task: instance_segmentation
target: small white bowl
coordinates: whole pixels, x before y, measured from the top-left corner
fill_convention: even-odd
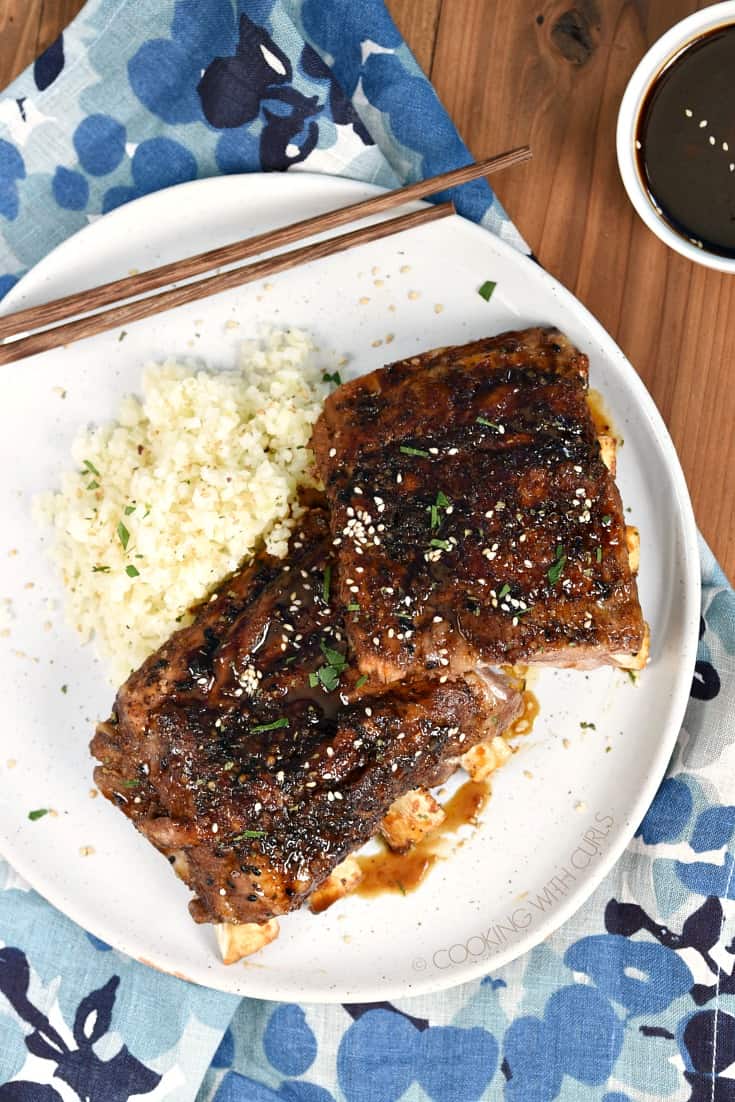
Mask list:
[[[618,114],[617,129],[617,157],[622,180],[633,206],[646,225],[668,246],[695,262],[722,271],[735,273],[735,258],[718,255],[695,245],[679,234],[665,221],[652,202],[640,173],[635,145],[640,111],[648,91],[668,63],[685,47],[709,31],[735,23],[735,0],[727,0],[698,11],[675,25],[653,44],[641,60],[628,82]]]

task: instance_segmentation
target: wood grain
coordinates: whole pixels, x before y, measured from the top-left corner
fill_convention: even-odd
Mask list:
[[[410,45],[416,59],[427,74],[431,71],[442,0],[390,0],[388,6],[395,22],[406,40]]]
[[[706,3],[689,0],[453,0],[387,0],[392,13],[476,157],[531,141],[534,162],[510,171],[497,185],[500,195],[542,263],[576,293],[619,341],[650,389],[671,430],[689,482],[699,524],[730,577],[735,577],[735,495],[727,484],[735,459],[735,388],[731,380],[735,362],[735,326],[727,323],[735,308],[735,279],[699,268],[667,250],[637,219],[620,184],[614,157],[614,122],[624,84],[647,46],[669,26]],[[0,87],[31,61],[81,6],[81,0],[0,0]]]
[[[54,41],[65,27],[83,6],[84,0],[0,0],[0,90],[4,87]]]

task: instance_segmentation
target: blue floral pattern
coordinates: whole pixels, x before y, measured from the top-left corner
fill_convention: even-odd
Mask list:
[[[136,963],[56,913],[0,862],[0,1102],[120,1102],[133,1097],[189,1102],[466,1102],[482,1099],[527,1102],[735,1102],[735,808],[730,747],[735,706],[735,596],[702,543],[703,595],[700,647],[688,712],[668,774],[624,857],[573,920],[525,957],[479,982],[436,995],[392,1003],[307,1006],[241,1000],[188,985]],[[441,171],[468,160],[467,151],[379,0],[91,0],[73,26],[0,99],[0,296],[49,249],[96,216],[152,190],[210,174],[299,167],[348,175],[389,185]],[[487,185],[478,181],[453,196],[463,212],[523,249],[523,243]]]

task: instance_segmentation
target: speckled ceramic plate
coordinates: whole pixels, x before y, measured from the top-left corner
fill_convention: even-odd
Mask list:
[[[123,343],[115,331],[4,369],[0,424],[2,454],[0,598],[10,599],[15,617],[0,638],[0,696],[8,710],[0,734],[0,833],[4,855],[48,900],[91,932],[136,958],[199,983],[244,995],[312,1001],[363,1001],[411,995],[467,981],[527,951],[573,913],[619,856],[651,800],[674,745],[691,683],[699,612],[699,580],[693,517],[683,477],[670,438],[644,386],[613,341],[581,305],[544,271],[484,230],[457,217],[276,277],[268,290],[257,284],[131,326]],[[32,494],[55,485],[79,424],[111,418],[123,393],[138,389],[142,365],[151,358],[203,356],[212,365],[232,364],[239,339],[256,333],[260,322],[310,329],[319,342],[351,357],[346,374],[366,371],[415,352],[535,323],[556,323],[591,357],[591,384],[602,391],[624,443],[617,477],[632,521],[642,530],[640,596],[653,633],[652,661],[637,687],[621,671],[543,672],[535,683],[542,716],[498,779],[481,823],[413,894],[345,899],[317,918],[306,911],[282,919],[280,939],[252,959],[227,968],[219,962],[211,929],[193,924],[187,912],[188,891],[123,817],[103,799],[90,799],[91,767],[87,746],[95,720],[108,714],[114,691],[90,647],[81,646],[59,612],[62,593],[29,515]],[[357,200],[375,189],[340,179],[291,173],[202,180],[143,198],[94,223],[57,249],[13,290],[2,306],[9,311]],[[498,285],[488,304],[476,292],[488,278]],[[59,814],[29,822],[29,810],[49,806]],[[224,328],[235,317],[241,328]]]

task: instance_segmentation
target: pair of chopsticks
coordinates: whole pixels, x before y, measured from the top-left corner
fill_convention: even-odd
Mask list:
[[[523,162],[531,158],[531,150],[525,146],[486,160],[462,167],[311,218],[117,280],[0,317],[0,364],[9,363],[200,299],[363,244],[442,219],[454,213],[454,204],[446,202],[359,228],[346,233],[198,279],[194,277],[328,231],[438,193]]]

